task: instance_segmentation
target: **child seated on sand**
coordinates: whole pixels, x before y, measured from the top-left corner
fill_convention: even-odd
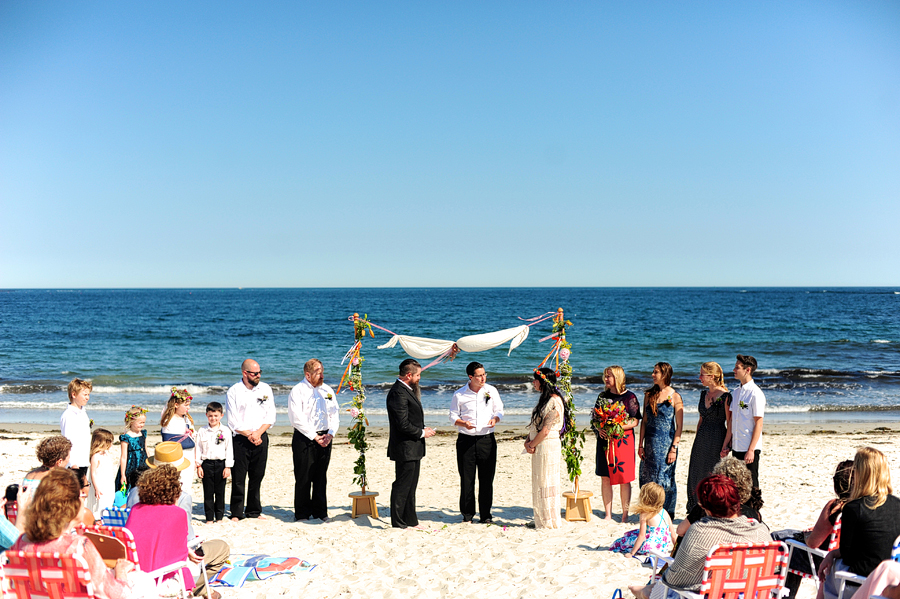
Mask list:
[[[641,487],[638,504],[634,506],[632,511],[640,516],[640,525],[638,529],[629,531],[622,537],[616,540],[610,548],[611,551],[624,553],[631,557],[638,555],[646,555],[649,549],[667,556],[671,552],[675,533],[675,528],[668,514],[663,508],[665,500],[665,490],[657,483],[649,482]]]

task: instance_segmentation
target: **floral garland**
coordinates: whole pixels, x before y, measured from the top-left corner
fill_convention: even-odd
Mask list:
[[[351,445],[360,453],[354,465],[354,476],[353,483],[360,486],[364,495],[368,484],[366,465],[366,451],[369,447],[366,437],[368,422],[365,412],[364,404],[366,399],[361,373],[361,364],[365,360],[361,353],[361,342],[368,332],[374,339],[374,335],[366,314],[361,319],[356,312],[352,318],[354,326],[354,334],[356,342],[346,356],[351,359],[341,384],[346,377],[350,391],[355,391],[355,395],[349,403],[348,411],[354,421],[348,432],[348,438]]]
[[[568,407],[568,417],[561,432],[561,450],[566,463],[569,478],[574,484],[576,496],[579,488],[579,478],[582,473],[581,465],[583,460],[582,448],[585,440],[585,430],[577,430],[575,416],[576,409],[571,388],[572,367],[569,361],[571,354],[571,345],[566,338],[566,328],[572,325],[571,321],[565,319],[563,309],[559,308],[556,315],[553,319],[552,337],[556,339],[555,349],[545,358],[544,363],[556,352],[557,376],[557,387]]]
[[[566,340],[566,327],[572,326],[572,321],[566,319],[563,309],[559,308],[553,318],[553,334],[540,340],[554,339],[556,342],[550,352],[540,365],[542,368],[556,353],[556,388],[566,404],[568,416],[563,423],[562,429],[559,434],[563,457],[566,461],[566,468],[569,474],[569,478],[575,485],[575,493],[578,494],[578,478],[581,474],[581,463],[584,459],[581,449],[584,445],[584,431],[576,429],[575,416],[575,399],[572,395],[572,366],[569,362],[569,358],[572,354],[572,344]]]

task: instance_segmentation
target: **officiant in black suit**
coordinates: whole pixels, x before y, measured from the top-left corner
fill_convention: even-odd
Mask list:
[[[389,391],[386,400],[389,424],[388,458],[395,462],[395,480],[392,486],[390,503],[392,527],[405,528],[418,525],[415,504],[415,496],[420,470],[420,461],[425,454],[425,439],[434,435],[436,430],[424,426],[424,416],[419,385],[422,367],[416,360],[409,358],[400,363],[398,379]]]

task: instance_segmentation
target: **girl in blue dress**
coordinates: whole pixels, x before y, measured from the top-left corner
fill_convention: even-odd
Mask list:
[[[126,485],[126,492],[136,485],[138,477],[144,470],[148,469],[147,462],[146,442],[147,434],[145,427],[147,410],[137,406],[132,406],[126,413],[124,420],[127,430],[119,436],[121,447],[120,467],[116,479],[119,485]]]

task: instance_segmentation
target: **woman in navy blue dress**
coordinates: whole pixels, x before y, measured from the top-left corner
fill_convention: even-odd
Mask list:
[[[645,391],[644,406],[644,417],[641,421],[638,454],[642,461],[639,474],[639,482],[641,486],[649,482],[655,482],[664,488],[666,496],[664,508],[673,519],[677,497],[677,491],[675,483],[675,473],[679,444],[682,432],[683,416],[683,404],[681,396],[670,386],[673,371],[671,365],[664,362],[656,363],[652,373],[653,386]]]

